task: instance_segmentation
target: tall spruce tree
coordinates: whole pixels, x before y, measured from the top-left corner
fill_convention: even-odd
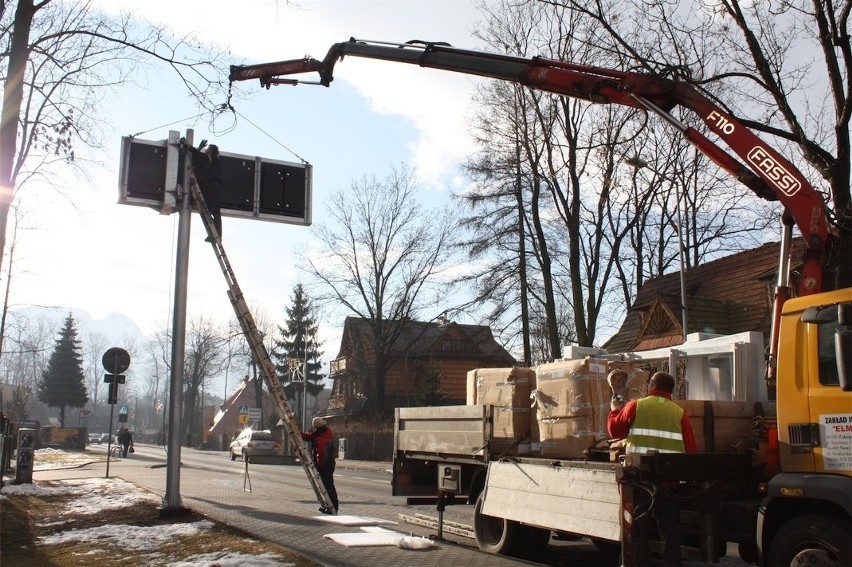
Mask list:
[[[317,336],[318,329],[311,300],[306,294],[302,284],[297,284],[293,291],[290,307],[285,309],[287,316],[286,327],[278,327],[278,337],[275,341],[272,357],[276,362],[276,370],[283,382],[285,391],[290,399],[302,400],[302,384],[294,380],[295,376],[291,369],[291,359],[301,361],[304,370],[307,394],[314,397],[323,390],[320,358],[322,354]]]
[[[48,365],[38,385],[37,391],[39,400],[50,407],[58,407],[60,411],[59,419],[61,428],[65,426],[65,406],[80,408],[84,406],[89,400],[85,385],[80,343],[77,339],[77,330],[73,316],[69,313],[49,360]]]

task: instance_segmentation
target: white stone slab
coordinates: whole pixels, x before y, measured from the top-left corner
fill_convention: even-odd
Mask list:
[[[401,534],[390,532],[381,533],[367,532],[358,532],[354,533],[343,533],[325,534],[323,537],[341,545],[348,547],[387,546],[397,546],[399,540],[405,537]]]
[[[319,521],[339,525],[351,526],[372,525],[385,525],[392,524],[396,526],[397,522],[386,520],[380,518],[352,515],[322,515],[318,516],[314,516],[313,519]]]

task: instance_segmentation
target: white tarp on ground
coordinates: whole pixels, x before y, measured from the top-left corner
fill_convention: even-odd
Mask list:
[[[430,538],[410,536],[378,526],[361,526],[362,533],[349,533],[327,534],[323,537],[347,547],[388,546],[396,546],[403,549],[416,550],[425,550],[436,546]]]
[[[351,526],[384,525],[391,524],[397,525],[397,522],[396,522],[379,518],[353,515],[322,515],[318,516],[314,516],[313,519],[319,521],[338,525]]]
[[[404,534],[392,532],[378,533],[368,533],[360,532],[358,533],[341,533],[325,534],[323,537],[331,540],[341,545],[348,547],[387,546],[397,546],[399,540],[405,537]]]
[[[391,530],[378,526],[361,526],[362,533],[350,533],[328,534],[324,535],[324,537],[347,547],[374,546],[391,546],[398,545],[399,541],[406,538],[405,534]]]

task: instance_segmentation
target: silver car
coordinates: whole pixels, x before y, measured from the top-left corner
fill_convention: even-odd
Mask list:
[[[239,457],[246,460],[255,455],[278,455],[279,445],[269,430],[259,430],[245,429],[231,442],[229,452],[232,461]]]

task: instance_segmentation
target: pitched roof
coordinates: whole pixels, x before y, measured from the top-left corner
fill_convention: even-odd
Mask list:
[[[779,262],[780,243],[774,242],[697,266],[685,272],[687,303],[688,332],[702,332],[728,334],[749,331],[760,331],[768,338],[771,321],[771,285],[775,280]],[[619,330],[603,347],[613,353],[635,350],[645,350],[681,343],[681,322],[680,278],[678,272],[647,280],[640,289]],[[794,239],[792,253],[794,258],[800,257],[805,243],[800,239]],[[666,310],[670,315],[671,325],[667,327]]]
[[[514,360],[510,353],[495,340],[490,327],[481,325],[472,325],[453,322],[430,322],[410,321],[403,328],[399,337],[392,346],[391,354],[398,357],[405,356],[412,358],[432,356],[435,352],[443,350],[438,342],[448,337],[457,337],[465,342],[463,354],[488,359],[493,358]],[[368,337],[370,332],[370,320],[356,317],[347,317],[344,324],[344,336],[353,335]],[[345,356],[346,341],[342,341],[338,357]],[[362,344],[369,344],[368,340]],[[447,351],[447,355],[454,354]]]

